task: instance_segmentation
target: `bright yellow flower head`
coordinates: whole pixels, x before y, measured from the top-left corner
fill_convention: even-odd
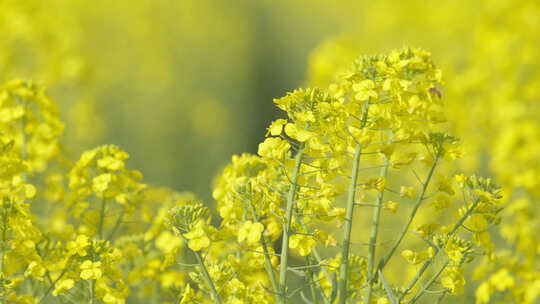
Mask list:
[[[184,234],[184,237],[188,240],[188,244],[189,248],[195,251],[199,251],[206,248],[210,245],[210,239],[207,234],[205,230],[205,224],[202,220],[194,226],[192,230]]]
[[[68,255],[72,255],[76,254],[82,257],[83,257],[87,255],[87,249],[90,244],[89,239],[86,235],[78,235],[76,239],[74,241],[70,241],[67,243]]]
[[[94,262],[90,260],[84,260],[79,267],[81,268],[80,276],[83,280],[96,279],[100,279],[102,276],[102,264],[100,261]]]
[[[246,242],[251,244],[255,243],[259,241],[264,230],[264,226],[260,223],[254,223],[251,221],[246,221],[240,228],[238,232],[238,236],[237,239],[239,243],[246,241]]]
[[[316,244],[316,242],[314,238],[310,236],[301,234],[296,234],[291,237],[290,244],[290,248],[295,249],[297,250],[300,255],[301,256],[305,256],[309,255]]]

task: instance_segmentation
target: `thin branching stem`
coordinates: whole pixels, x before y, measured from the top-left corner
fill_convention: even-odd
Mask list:
[[[289,246],[289,238],[291,234],[292,216],[296,200],[296,194],[298,187],[297,183],[299,178],[303,155],[303,145],[301,145],[295,157],[295,165],[291,182],[291,186],[287,196],[287,202],[284,226],[283,231],[280,265],[280,271],[279,280],[281,304],[287,304],[287,272],[288,268]]]
[[[54,288],[56,284],[65,274],[69,269],[69,264],[71,260],[72,259],[68,259],[66,266],[60,274],[56,279],[57,280],[52,280],[52,278],[49,270],[47,268],[45,271],[45,275],[49,283],[49,286],[45,292],[37,303],[38,304],[42,303],[44,300],[50,293]],[[41,259],[45,258],[39,249],[37,245],[36,247],[36,251],[40,257]],[[58,302],[63,304],[64,303],[61,298],[62,297],[56,297]]]
[[[122,225],[124,217],[126,212],[125,207],[122,207],[122,210],[116,221],[114,226],[110,232],[107,238],[108,241],[112,241],[113,237],[120,227]]]
[[[322,259],[317,249],[318,248],[312,248],[310,255],[310,256],[314,258],[317,263],[316,265],[311,265],[307,268],[310,268],[314,266],[318,266],[321,270],[326,279],[330,282],[332,281],[332,276],[331,278],[330,274],[326,268],[321,266],[324,266],[322,262]],[[320,292],[322,298],[325,304],[331,304],[330,302],[326,296],[322,287],[320,283],[320,279],[313,282],[316,283]],[[298,217],[298,221],[301,226],[306,230],[306,226],[302,218],[303,217]],[[294,267],[297,269],[301,269],[301,267]],[[298,214],[295,215],[299,216]]]
[[[264,235],[262,235],[260,241],[264,252],[265,260],[265,267],[271,282],[273,290],[274,290],[276,297],[278,297],[279,285],[276,279],[273,269],[267,244]]]
[[[416,284],[420,279],[425,272],[433,262],[440,250],[437,248],[433,256],[424,263],[416,274],[412,280],[408,285],[403,293],[401,298],[403,298]],[[447,237],[451,237],[463,224],[476,208],[479,204],[479,200],[477,199],[461,218],[460,218],[451,231],[447,233]]]
[[[365,302],[367,304],[371,303],[373,280],[372,278],[376,277],[376,273],[374,273],[375,255],[377,240],[378,232],[380,224],[380,218],[382,206],[382,202],[384,197],[384,191],[379,191],[377,198],[376,205],[373,210],[373,214],[371,227],[371,231],[369,240],[368,259],[368,266],[367,275],[368,281],[366,293]],[[381,169],[380,175],[382,178],[386,178],[388,171],[389,160],[385,156],[384,165]]]
[[[441,153],[438,153],[435,158],[426,178],[426,179],[422,184],[422,188],[419,196],[418,196],[414,206],[408,219],[400,235],[395,243],[386,256],[379,262],[378,270],[382,270],[390,260],[408,232],[411,224],[424,200],[425,194],[429,186],[431,180],[435,171]]]
[[[222,302],[218,292],[204,262],[204,260],[198,251],[196,251],[192,250],[197,262],[199,265],[204,279],[210,289],[210,293],[213,300],[215,304],[221,304]],[[188,241],[181,233],[180,236],[187,245]]]
[[[280,299],[279,294],[279,285],[276,279],[273,268],[268,247],[264,235],[264,230],[261,235],[260,242],[264,253],[265,263],[265,268],[269,277],[273,290],[275,296],[278,303]],[[250,203],[253,218],[255,222],[260,222],[260,219],[257,214],[254,205]]]
[[[351,180],[349,186],[346,207],[346,211],[344,227],[344,233],[342,245],[342,251],[338,286],[339,304],[346,304],[347,296],[349,261],[350,242],[354,210],[356,198],[357,185],[358,179],[361,155],[363,148],[362,144],[357,144],[354,152],[351,175]],[[364,106],[360,128],[361,129],[366,126],[369,109],[369,99]]]
[[[311,252],[311,255],[320,266],[321,266],[321,270],[326,279],[330,282],[332,281],[332,278],[326,267],[322,267],[323,266],[322,259],[317,249],[318,248],[313,248]],[[324,290],[320,283],[320,280],[316,280],[315,283],[317,283],[321,296],[326,304],[331,304],[324,292]],[[304,225],[303,221],[301,224]]]
[[[98,226],[98,235],[101,240],[103,237],[104,222],[105,218],[106,206],[107,203],[105,197],[102,198],[100,213],[99,221]]]
[[[437,300],[436,304],[438,304],[442,303],[442,302],[447,294],[448,294],[449,290],[448,289],[444,291]]]
[[[307,269],[307,279],[309,283],[312,300],[312,304],[319,304],[319,300],[317,294],[315,281],[315,274],[312,269],[313,268],[309,267]],[[306,262],[307,266],[311,266],[312,266],[311,261],[311,259],[308,255],[306,258]]]
[[[352,177],[349,185],[344,230],[344,237],[343,237],[340,275],[339,282],[339,299],[341,304],[345,304],[347,297],[347,285],[349,260],[350,242],[356,194],[357,189],[356,185],[358,177],[358,169],[360,161],[360,154],[362,149],[362,145],[358,145],[355,150],[355,155],[353,160]]]
[[[451,262],[447,261],[437,272],[415,296],[410,302],[409,300],[409,304],[413,304],[420,299],[420,298],[431,286],[440,276],[449,264]]]
[[[94,304],[94,300],[95,296],[94,297],[95,285],[95,280],[93,279],[89,281],[89,294],[90,292],[89,300],[89,304]]]

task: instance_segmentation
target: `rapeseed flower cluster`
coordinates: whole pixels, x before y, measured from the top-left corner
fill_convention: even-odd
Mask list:
[[[3,86],[1,110],[6,118],[2,125],[1,276],[0,300],[4,303],[41,303],[51,300],[98,303],[124,303],[130,298],[172,303],[289,303],[298,297],[314,303],[413,303],[426,296],[433,283],[443,286],[439,298],[461,293],[466,283],[464,268],[479,256],[492,257],[494,248],[487,228],[500,222],[501,198],[498,187],[486,178],[438,175],[438,169],[455,161],[462,154],[458,139],[443,132],[444,108],[441,97],[441,73],[432,62],[429,53],[420,49],[404,48],[385,55],[363,56],[326,88],[300,89],[274,101],[288,116],[274,121],[268,128],[267,137],[259,146],[258,155],[243,154],[235,156],[216,181],[213,192],[219,219],[212,220],[213,212],[190,193],[176,193],[142,184],[142,173],[127,168],[128,155],[117,146],[106,145],[84,152],[76,162],[70,163],[62,156],[58,138],[63,132],[58,112],[39,86],[18,79]],[[384,278],[396,260],[416,265],[417,270],[407,283]],[[384,240],[381,231],[386,217],[400,214],[403,222],[394,237]],[[370,222],[365,239],[365,249],[358,249],[351,233],[358,222]],[[31,201],[46,200],[47,217],[35,217]],[[446,223],[417,217],[426,208],[449,219]],[[481,290],[501,290],[499,285],[482,285]],[[424,244],[418,245],[409,239],[412,233]],[[299,279],[305,287],[293,287]]]
[[[463,152],[458,139],[444,131],[445,111],[442,95],[442,76],[427,51],[407,47],[386,54],[359,57],[350,68],[339,73],[328,86],[295,90],[274,102],[287,116],[271,123],[256,155],[238,154],[216,179],[212,195],[216,202],[216,213],[190,193],[179,193],[143,184],[141,172],[127,168],[128,154],[115,145],[105,145],[83,152],[77,161],[70,162],[59,147],[63,128],[57,108],[38,85],[18,79],[0,86],[1,139],[0,210],[0,303],[126,303],[132,299],[159,303],[294,303],[300,299],[308,303],[415,303],[427,297],[440,301],[463,292],[469,281],[465,272],[475,260],[484,259],[473,276],[488,275],[476,291],[479,302],[488,301],[493,294],[515,288],[518,274],[492,241],[491,227],[499,224],[504,213],[520,216],[529,203],[524,199],[520,208],[503,209],[501,189],[489,179],[448,172]],[[503,227],[504,236],[525,249],[531,247],[514,231]],[[536,296],[534,287],[512,291],[531,302]],[[397,280],[394,269],[411,269],[411,274]],[[354,228],[367,232],[353,235]],[[392,236],[384,232],[392,226]]]
[[[217,225],[206,215],[210,212],[199,203],[185,201],[183,206],[171,209],[169,220],[173,229],[188,246],[197,263],[190,275],[192,282],[183,289],[181,304],[196,301],[215,303],[294,303],[292,299],[301,299],[308,303],[413,303],[426,296],[432,296],[431,285],[438,284],[443,288],[437,295],[439,299],[462,292],[466,282],[464,268],[478,257],[492,255],[493,247],[488,227],[499,223],[502,206],[500,189],[488,179],[456,174],[448,176],[438,172],[461,156],[462,150],[456,137],[444,133],[445,116],[441,93],[441,73],[432,62],[429,53],[420,49],[404,48],[385,55],[360,57],[349,70],[340,74],[335,82],[324,88],[298,89],[273,102],[288,115],[271,123],[256,155],[244,154],[235,156],[216,181],[213,193],[220,218]],[[419,267],[407,282],[393,282],[385,278],[385,273],[392,274],[391,266],[402,260]],[[395,213],[401,214],[403,227],[386,240],[381,239],[382,220]],[[357,222],[370,222],[364,242],[365,248],[360,250],[352,240],[352,231]],[[418,215],[428,209],[435,214],[430,221]],[[419,245],[409,238],[412,233],[424,244]],[[303,281],[302,286],[294,289],[292,281]],[[391,243],[387,247],[379,246],[382,242]]]
[[[189,86],[171,76],[164,54],[153,46],[170,35],[156,36],[146,13],[157,11],[164,3],[86,5],[82,2],[4,1],[0,5],[2,17],[0,111],[0,303],[117,303],[138,301],[144,303],[201,303],[212,302],[397,303],[463,301],[475,297],[477,303],[536,303],[540,297],[538,196],[540,192],[538,80],[539,1],[441,1],[435,7],[416,0],[404,3],[343,1],[339,6],[318,1],[287,4],[287,11],[304,11],[294,17],[294,24],[319,18],[353,27],[359,22],[363,49],[400,40],[419,41],[435,50],[448,78],[442,87],[441,75],[426,52],[412,49],[359,59],[351,68],[350,62],[360,52],[349,39],[324,44],[311,58],[309,88],[295,91],[275,101],[287,116],[271,123],[256,155],[236,155],[216,180],[213,193],[217,208],[208,207],[192,195],[144,185],[140,172],[129,169],[127,154],[115,145],[97,147],[72,160],[64,152],[71,135],[92,142],[99,133],[101,119],[94,117],[93,95],[102,86],[126,75],[109,70],[106,81],[93,79],[95,52],[86,43],[99,35],[81,28],[89,15],[100,16],[115,9],[139,22],[128,27],[130,35],[155,42],[143,53],[155,59],[140,67],[144,76],[139,83],[160,79],[160,85]],[[227,123],[227,113],[210,98],[198,103],[192,123],[199,134],[214,134],[211,140],[219,143],[230,138],[217,129]],[[68,93],[55,100],[70,99],[73,89],[84,98],[70,105],[66,135],[57,108],[39,84],[20,80],[3,82],[13,75],[29,75]],[[251,28],[233,13],[220,23],[221,31],[232,33],[223,53],[239,54],[238,45],[249,45],[250,37],[240,29]],[[204,1],[184,9],[207,25],[222,18]],[[200,39],[204,25],[180,30],[189,42],[207,50],[220,43]],[[240,63],[205,54],[200,56],[207,66],[225,64],[241,71]],[[471,172],[491,175],[503,185],[504,195],[488,180],[473,176]],[[262,5],[267,13],[283,16],[279,1]],[[211,126],[202,122],[209,109],[220,119]],[[199,81],[203,95],[212,94],[207,81]],[[68,122],[73,120],[86,127],[76,128]],[[461,142],[446,133],[459,134]]]
[[[174,289],[183,284],[183,272],[170,267],[181,244],[166,226],[167,211],[179,198],[190,197],[190,194],[176,194],[158,189],[147,190],[147,186],[141,183],[142,173],[126,168],[127,154],[116,146],[106,145],[83,153],[77,162],[70,163],[63,154],[59,141],[63,128],[56,105],[48,98],[43,88],[31,82],[19,79],[0,85],[2,121],[0,125],[1,146],[0,203],[0,303],[38,303],[59,302],[125,303],[131,293],[156,294],[165,302],[174,302],[178,294]],[[142,278],[149,278],[158,283],[146,289]]]
[[[499,1],[494,7],[481,0],[478,7],[471,9],[476,14],[478,8],[483,12],[466,24],[472,29],[460,49],[448,48],[442,63],[449,71],[450,77],[445,89],[440,91],[448,102],[445,113],[451,123],[446,129],[460,135],[467,153],[466,157],[457,164],[466,171],[482,171],[496,178],[504,188],[504,208],[494,208],[494,217],[482,217],[474,215],[467,226],[470,231],[489,231],[497,235],[493,244],[489,245],[486,233],[474,235],[475,241],[485,243],[490,252],[475,264],[472,276],[473,286],[465,289],[466,295],[462,299],[475,298],[476,303],[536,303],[540,297],[538,260],[540,244],[536,233],[538,225],[538,170],[538,123],[540,116],[534,105],[538,99],[537,79],[538,45],[532,38],[540,31],[535,15],[540,11],[536,1]],[[313,83],[327,85],[335,79],[336,72],[343,71],[343,58],[348,58],[358,50],[351,41],[336,39],[320,46],[312,56],[309,81]],[[437,26],[455,24],[455,20],[444,17],[455,16],[456,9],[462,12],[458,2],[446,2],[437,14]],[[387,15],[386,19],[395,21],[397,27],[412,24],[404,17],[413,14],[414,4],[397,14]],[[448,194],[440,193],[432,204],[436,211],[454,208]],[[415,24],[422,27],[422,36],[433,36],[437,29],[426,25],[427,18]],[[447,37],[456,37],[464,35],[463,28],[451,26]],[[390,33],[387,29],[373,33],[384,38]],[[381,10],[386,4],[382,3],[373,11]],[[364,20],[368,24],[375,20],[368,18]],[[448,56],[450,52],[455,52],[456,58]],[[416,9],[428,9],[417,5]],[[430,230],[428,225],[421,230]],[[446,51],[436,52],[441,55]]]

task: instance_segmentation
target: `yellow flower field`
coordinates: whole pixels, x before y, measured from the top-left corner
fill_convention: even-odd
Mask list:
[[[148,0],[132,1],[3,0],[0,9],[0,304],[90,303],[177,304],[287,304],[540,303],[540,2],[531,0],[351,1]]]

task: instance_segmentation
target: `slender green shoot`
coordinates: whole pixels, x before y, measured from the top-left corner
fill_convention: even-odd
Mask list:
[[[282,246],[280,257],[280,271],[279,280],[281,304],[287,304],[287,276],[289,252],[289,239],[291,235],[292,217],[294,208],[296,201],[296,197],[298,186],[298,179],[300,175],[300,171],[304,152],[303,149],[303,144],[301,144],[295,157],[295,165],[292,177],[292,183],[288,193],[285,220],[283,229]]]

